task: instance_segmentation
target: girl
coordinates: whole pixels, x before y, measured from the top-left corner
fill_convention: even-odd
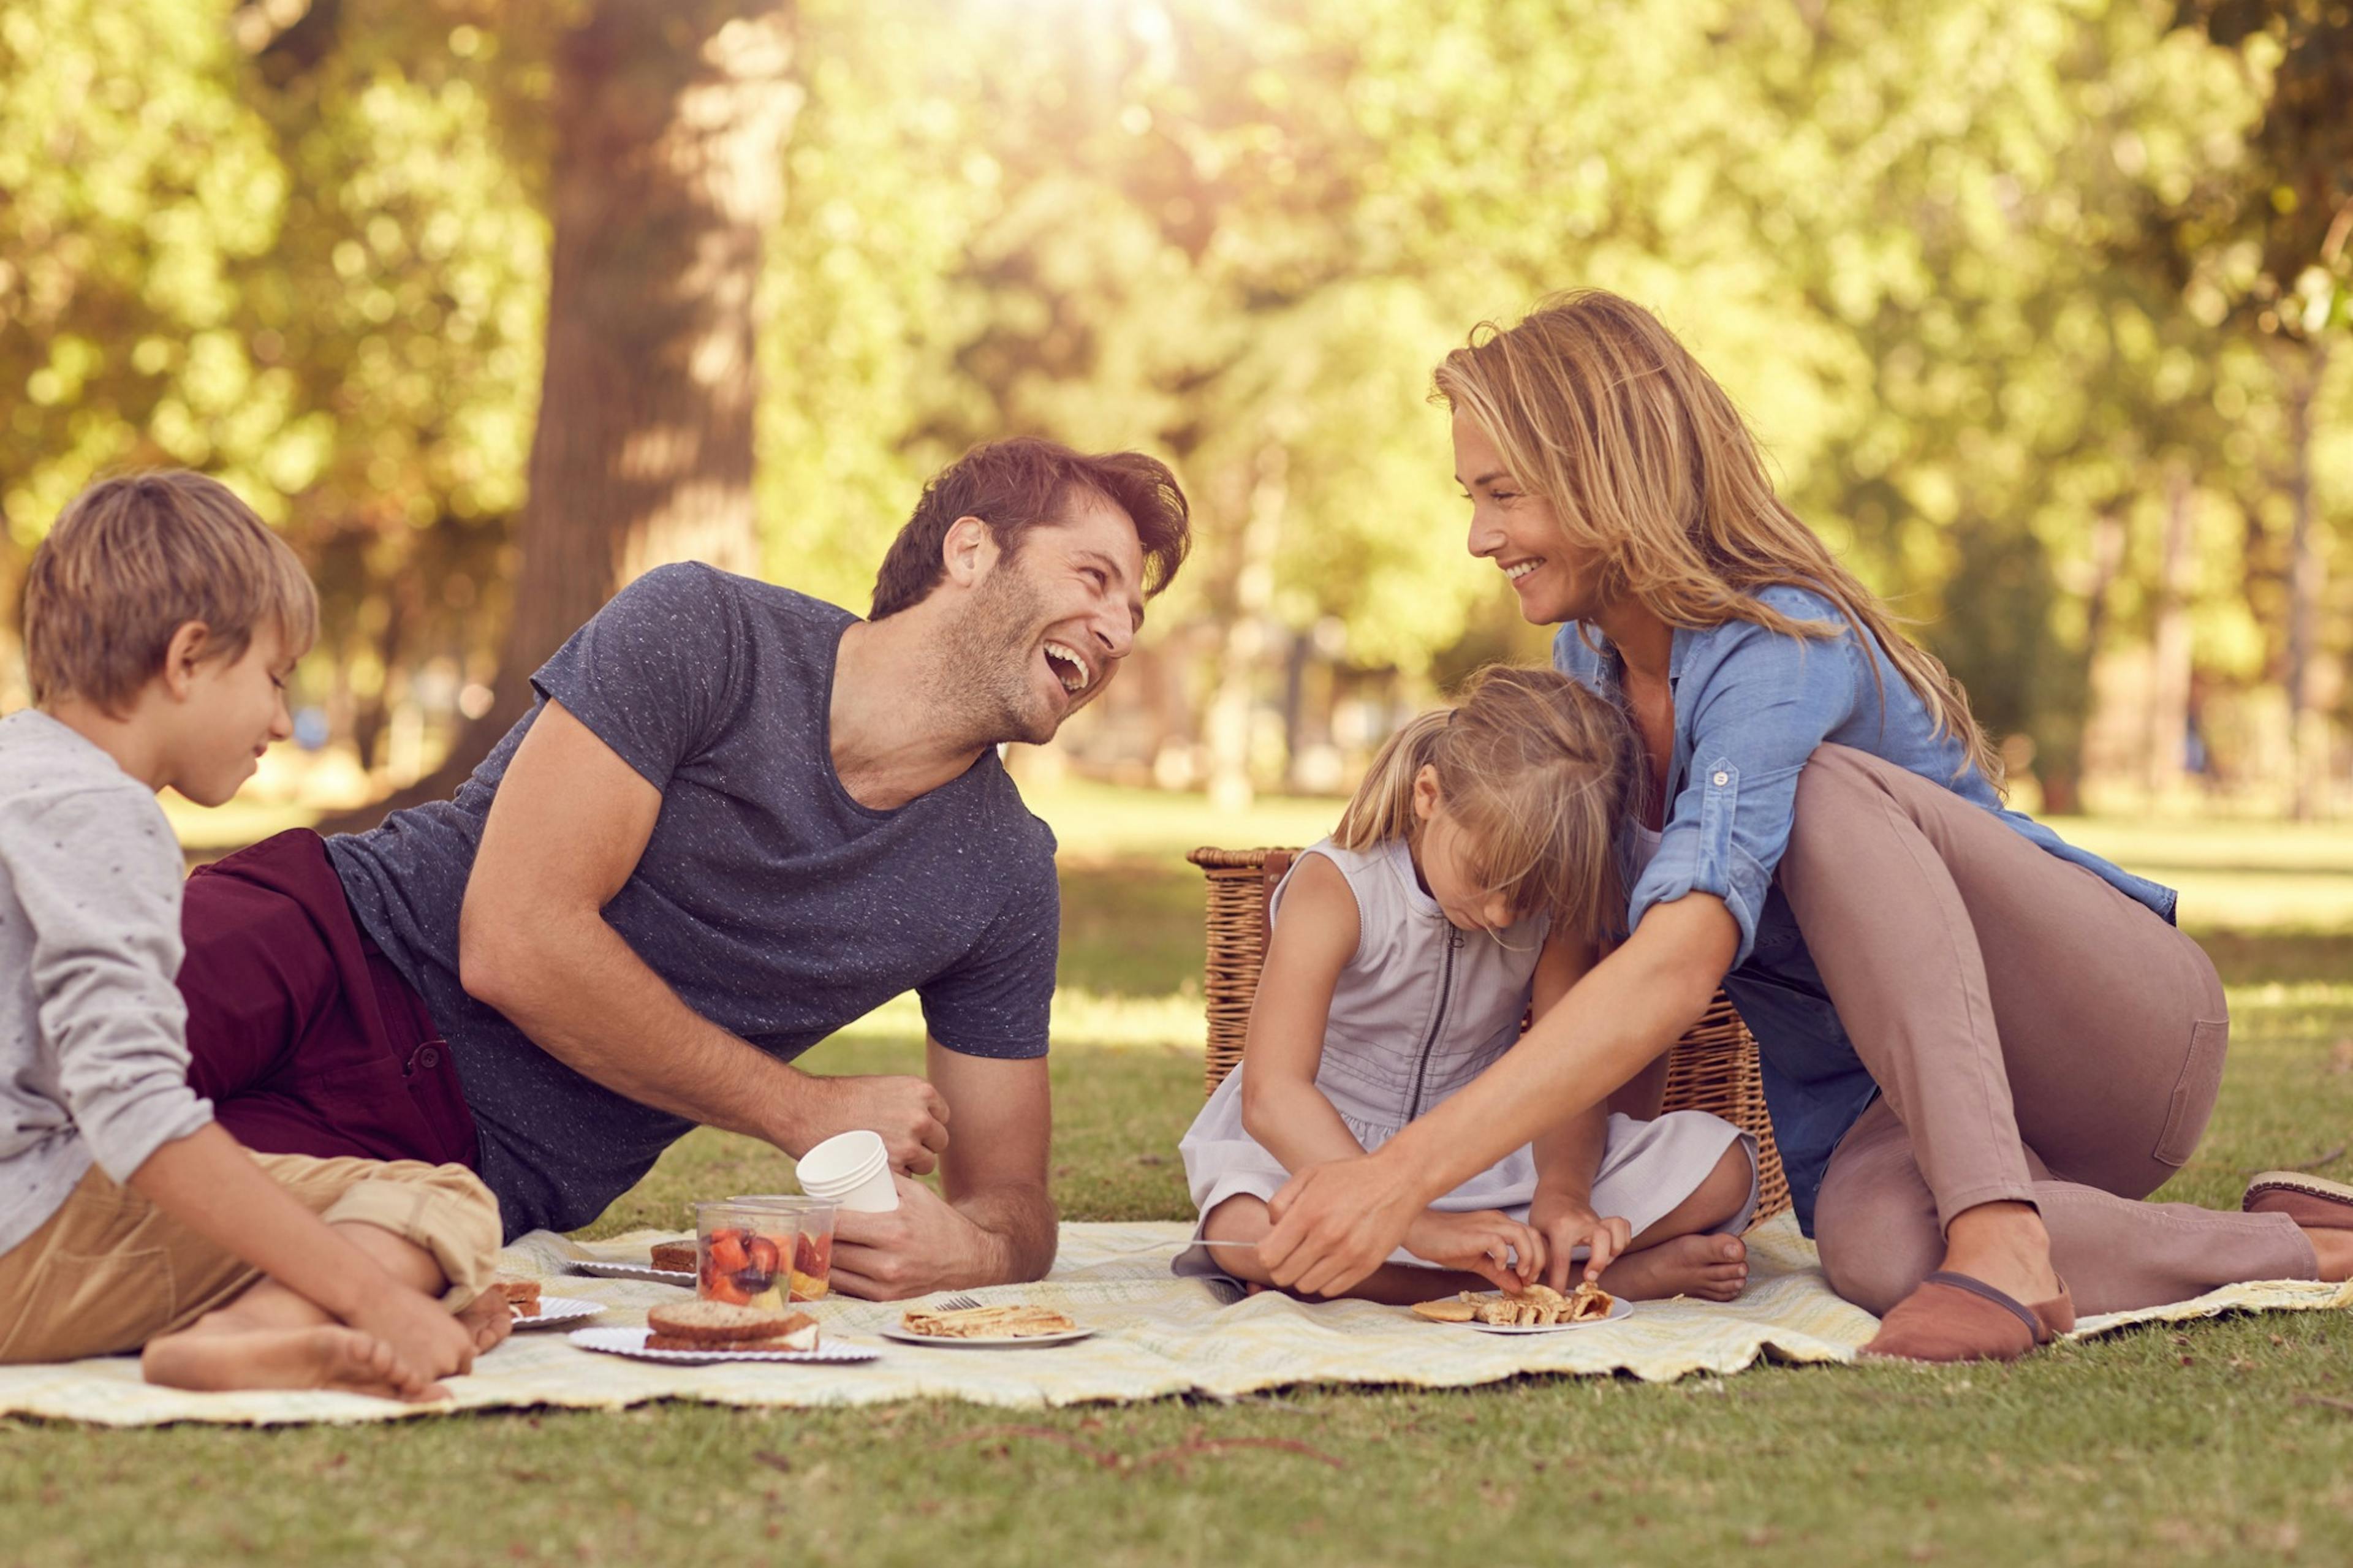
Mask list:
[[[2173,922],[2175,899],[2001,805],[2000,764],[1958,685],[1775,493],[1751,434],[1725,392],[1653,316],[1621,298],[1591,289],[1554,298],[1510,330],[1482,327],[1437,370],[1437,391],[1452,412],[1456,474],[1471,503],[1470,552],[1504,571],[1528,621],[1560,626],[1556,664],[1630,717],[1641,738],[1646,785],[1626,827],[1660,830],[1661,846],[1627,896],[1627,937],[1478,1084],[1376,1154],[1315,1166],[1279,1196],[1261,1265],[1282,1285],[1329,1290],[1374,1270],[1434,1194],[1539,1130],[1576,1115],[1667,1051],[1722,983],[1758,1038],[1767,1099],[1796,1211],[1838,1292],[1885,1319],[1865,1353],[1919,1360],[2013,1359],[2072,1328],[2076,1311],[2109,1312],[2182,1300],[2233,1281],[2353,1274],[2353,1189],[2293,1172],[2259,1174],[2234,1214],[2141,1200],[2191,1158],[2216,1098],[2228,1039],[2228,1009],[2211,962]]]
[[[1622,895],[1612,835],[1640,782],[1631,732],[1613,710],[1552,670],[1496,668],[1473,679],[1457,708],[1419,716],[1385,745],[1331,837],[1303,853],[1274,894],[1269,944],[1242,1061],[1211,1097],[1180,1146],[1202,1226],[1176,1270],[1269,1282],[1250,1246],[1269,1230],[1268,1199],[1304,1165],[1376,1149],[1512,1048],[1532,1000],[1539,1016],[1556,1003],[1600,942]],[[1757,1201],[1754,1142],[1717,1117],[1684,1110],[1645,1123],[1610,1113],[1597,1104],[1546,1129],[1436,1198],[1413,1221],[1398,1253],[1349,1294],[1406,1303],[1493,1283],[1513,1291],[1542,1274],[1565,1289],[1576,1249],[1588,1249],[1585,1274],[1620,1296],[1735,1298],[1746,1280],[1742,1230]]]

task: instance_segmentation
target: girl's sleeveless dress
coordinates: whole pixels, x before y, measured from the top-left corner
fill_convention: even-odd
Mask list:
[[[1378,1148],[1410,1121],[1461,1089],[1515,1043],[1531,996],[1533,973],[1546,929],[1541,917],[1493,933],[1455,929],[1421,886],[1403,840],[1365,851],[1344,850],[1326,839],[1301,854],[1323,856],[1340,871],[1356,898],[1361,923],[1358,947],[1336,983],[1315,1083],[1367,1152]],[[1638,1235],[1695,1191],[1736,1139],[1746,1148],[1753,1173],[1749,1202],[1719,1232],[1744,1230],[1756,1203],[1754,1142],[1729,1122],[1702,1111],[1676,1111],[1645,1122],[1613,1113],[1592,1199],[1598,1215],[1624,1217]],[[1270,1198],[1291,1173],[1244,1130],[1240,1098],[1244,1067],[1237,1067],[1210,1097],[1179,1145],[1191,1195],[1202,1216],[1237,1194]],[[1496,1208],[1525,1221],[1537,1179],[1532,1150],[1525,1146],[1440,1199],[1433,1206],[1452,1213]],[[1182,1276],[1222,1274],[1213,1249],[1196,1246],[1178,1256],[1174,1268]],[[1274,896],[1272,916],[1278,921],[1288,876]],[[1390,1261],[1423,1264],[1400,1247]]]

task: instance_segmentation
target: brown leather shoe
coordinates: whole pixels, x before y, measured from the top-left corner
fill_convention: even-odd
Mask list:
[[[2353,1187],[2305,1173],[2278,1170],[2261,1173],[2250,1181],[2242,1195],[2242,1210],[2253,1213],[2281,1213],[2298,1226],[2308,1228],[2353,1230]]]
[[[1975,1278],[1951,1271],[1935,1271],[1883,1319],[1879,1333],[1860,1351],[1864,1357],[1943,1363],[1985,1360],[2013,1361],[2073,1329],[2075,1318],[2071,1296],[2063,1281],[2058,1298],[2030,1307]]]

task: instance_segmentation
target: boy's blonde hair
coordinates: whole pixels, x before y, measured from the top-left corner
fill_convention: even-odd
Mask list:
[[[118,716],[164,665],[173,636],[184,623],[200,622],[208,629],[206,658],[242,658],[259,626],[275,625],[290,658],[306,652],[317,635],[315,588],[293,550],[221,482],[187,470],[161,470],[100,480],[69,503],[31,559],[25,593],[23,627],[32,694],[37,704],[71,696]]]
[[[1416,841],[1420,827],[1413,808],[1414,782],[1423,766],[1433,767],[1442,804],[1464,832],[1470,875],[1482,894],[1502,894],[1517,920],[1547,913],[1555,931],[1602,941],[1622,919],[1622,889],[1616,853],[1618,832],[1641,804],[1641,775],[1632,728],[1616,707],[1549,668],[1496,666],[1478,671],[1466,684],[1454,707],[1421,714],[1384,744],[1340,820],[1333,838],[1342,847],[1363,851],[1399,838]]]
[[[1884,607],[1776,494],[1751,433],[1727,395],[1655,316],[1616,294],[1590,289],[1553,295],[1511,329],[1482,322],[1435,371],[1435,395],[1493,440],[1518,484],[1550,501],[1567,542],[1594,552],[1604,594],[1630,596],[1672,627],[1705,628],[1739,619],[1787,637],[1835,637],[1840,625],[1786,616],[1755,597],[1767,584],[1795,585],[1827,596],[1866,646],[1875,640],[1933,718],[1998,791],[2003,784],[2001,760],[1972,716],[1966,691],[1936,658],[1904,637]]]

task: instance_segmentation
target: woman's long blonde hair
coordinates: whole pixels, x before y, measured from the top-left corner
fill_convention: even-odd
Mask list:
[[[1837,636],[1836,624],[1792,619],[1758,601],[1757,591],[1777,584],[1809,589],[1831,598],[1866,646],[1875,640],[1945,733],[1958,738],[1968,759],[1997,790],[2002,786],[2001,761],[1973,717],[1965,690],[1936,658],[1904,637],[1884,607],[1776,495],[1750,431],[1726,394],[1653,315],[1625,299],[1596,289],[1553,294],[1514,328],[1483,321],[1435,371],[1435,395],[1493,439],[1519,486],[1550,501],[1568,542],[1594,554],[1604,596],[1634,598],[1670,626],[1704,628],[1740,619],[1781,635],[1815,638]]]
[[[1552,668],[1496,666],[1481,670],[1467,682],[1454,706],[1417,716],[1384,744],[1342,816],[1333,838],[1341,847],[1364,851],[1399,839],[1417,843],[1420,826],[1413,804],[1415,780],[1424,765],[1435,769],[1440,800],[1463,832],[1470,877],[1483,894],[1503,894],[1516,921],[1548,914],[1555,929],[1601,940],[1623,920],[1623,893],[1616,856],[1617,829],[1638,809],[1641,775],[1631,726],[1617,708]]]

